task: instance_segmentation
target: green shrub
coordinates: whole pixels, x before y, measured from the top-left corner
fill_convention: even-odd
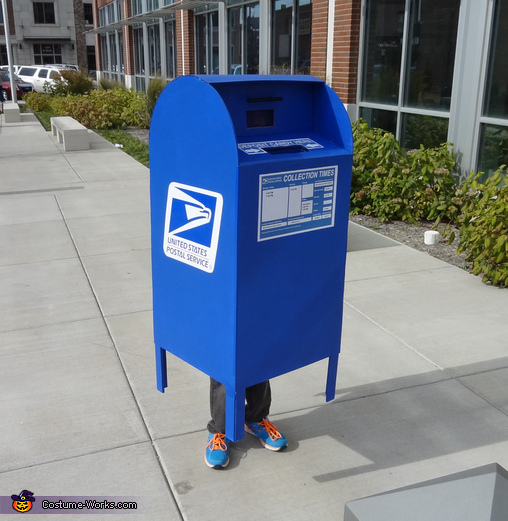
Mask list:
[[[65,109],[65,104],[66,98],[61,96],[54,96],[50,97],[50,109],[54,112],[59,115],[67,115]]]
[[[472,173],[459,189],[464,205],[459,220],[460,224],[458,254],[465,251],[469,252],[466,260],[472,262],[471,273],[483,276],[483,282],[508,288],[508,187],[505,183],[506,179],[506,167],[502,167],[484,182],[479,182],[484,173]]]
[[[100,89],[105,90],[121,89],[126,91],[128,90],[124,83],[117,80],[110,79],[108,78],[102,77],[99,81],[99,85]]]
[[[158,98],[168,83],[168,81],[159,77],[151,80],[148,85],[146,101],[146,105],[148,113],[151,118],[156,103]]]
[[[40,93],[34,91],[27,94],[23,98],[29,108],[36,112],[43,112],[49,110],[51,105],[51,99],[48,94]]]
[[[92,91],[87,95],[52,96],[50,103],[52,110],[60,115],[67,115],[72,117],[88,128],[100,130],[115,128],[122,128],[126,126],[136,126],[147,128],[146,95],[133,90],[115,89],[109,90],[101,90]]]
[[[86,72],[81,72],[71,69],[64,69],[60,71],[60,77],[52,83],[45,83],[44,91],[52,95],[65,96],[70,94],[74,95],[87,94],[93,89],[93,79],[89,77]]]
[[[448,142],[436,148],[426,149],[422,146],[418,149],[407,152],[399,145],[393,134],[380,129],[370,128],[364,120],[358,120],[353,125],[354,148],[351,202],[351,213],[372,215],[384,221],[392,219],[413,222],[423,220],[453,220],[458,212],[458,202],[454,205],[455,193],[455,181],[451,172],[456,165]]]

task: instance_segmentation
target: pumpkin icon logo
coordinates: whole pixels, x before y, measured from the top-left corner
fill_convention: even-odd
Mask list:
[[[11,499],[14,501],[12,505],[15,510],[19,512],[28,512],[32,508],[32,504],[35,500],[33,493],[27,490],[23,490],[19,495],[11,495]]]

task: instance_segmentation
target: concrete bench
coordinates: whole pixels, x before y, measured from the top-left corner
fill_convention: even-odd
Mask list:
[[[62,116],[60,117],[54,117],[50,118],[51,124],[52,134],[57,137],[59,143],[63,143],[64,149],[66,151],[83,150],[89,149],[88,129],[70,116]]]
[[[12,123],[21,121],[20,110],[18,104],[11,102],[13,101],[3,102],[4,119],[5,123]]]

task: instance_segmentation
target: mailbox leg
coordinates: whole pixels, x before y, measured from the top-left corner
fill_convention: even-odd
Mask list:
[[[166,354],[166,350],[160,347],[156,346],[156,364],[157,386],[158,390],[163,393],[167,385],[167,375]]]
[[[332,401],[335,397],[335,392],[337,375],[338,361],[338,354],[329,357],[329,359],[326,388],[326,402]]]
[[[236,389],[230,386],[226,387],[226,437],[234,442],[241,440],[244,436],[245,408],[245,388],[241,389]]]

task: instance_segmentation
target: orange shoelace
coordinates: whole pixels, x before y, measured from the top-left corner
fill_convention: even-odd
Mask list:
[[[213,436],[210,440],[207,446],[211,450],[220,450],[224,451],[224,452],[228,450],[227,444],[225,442],[225,434],[221,433],[217,433],[213,435]]]
[[[258,423],[264,427],[271,439],[275,441],[276,440],[281,438],[282,436],[281,434],[273,424],[266,418],[265,419]]]

